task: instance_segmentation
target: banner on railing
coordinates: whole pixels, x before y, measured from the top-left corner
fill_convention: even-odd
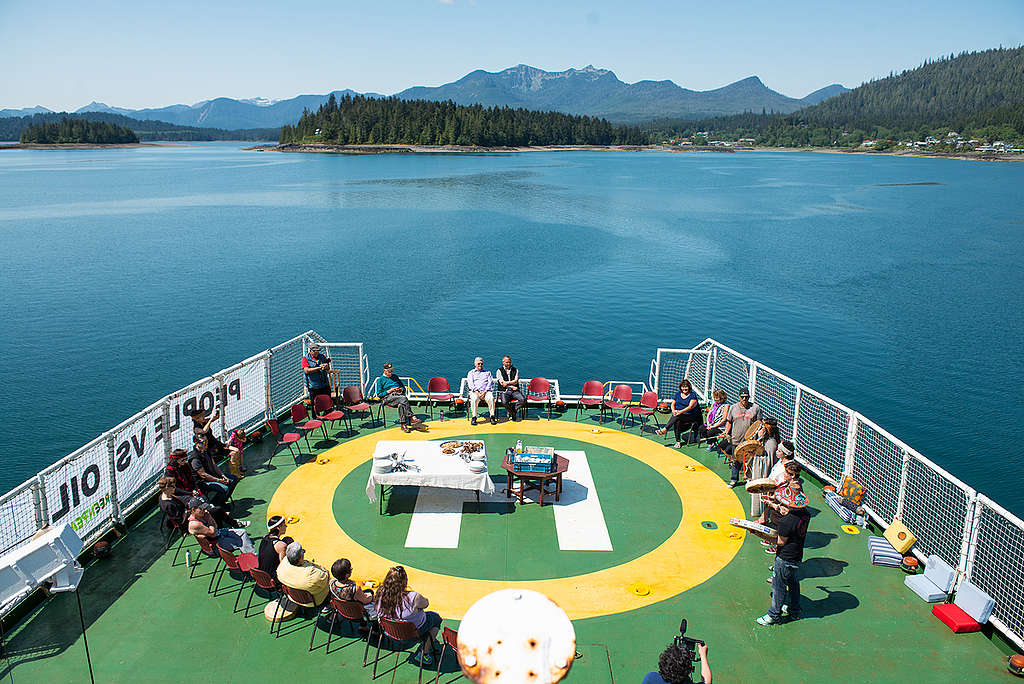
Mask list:
[[[112,512],[112,504],[110,474],[110,456],[106,439],[100,439],[71,456],[65,461],[49,468],[41,473],[45,489],[49,524],[54,525],[69,523],[79,536],[85,538],[96,528],[110,519]]]
[[[118,497],[121,502],[125,502],[134,495],[140,488],[149,486],[157,474],[163,470],[166,464],[162,410],[165,402],[161,402],[152,406],[140,414],[136,419],[114,431],[114,467]]]
[[[191,450],[193,446],[194,427],[190,414],[197,409],[201,409],[211,416],[220,410],[219,390],[220,384],[216,379],[210,378],[199,381],[170,397],[168,434],[171,440],[171,448]],[[223,438],[219,420],[214,420],[211,427],[214,437]]]
[[[255,418],[264,416],[266,409],[266,356],[248,363],[226,374],[224,378],[224,400],[222,408],[225,415],[225,423],[228,430],[244,425]]]

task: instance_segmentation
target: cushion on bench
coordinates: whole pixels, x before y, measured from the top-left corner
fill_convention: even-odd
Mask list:
[[[962,633],[975,632],[981,630],[981,624],[976,621],[959,607],[954,604],[940,604],[932,607],[932,612],[955,633]]]
[[[828,504],[837,514],[842,519],[847,523],[853,524],[856,519],[856,514],[852,511],[841,504],[841,498],[833,492],[825,492],[825,497]]]
[[[944,601],[947,597],[947,593],[939,589],[923,575],[908,575],[904,581],[906,586],[926,602],[933,603]]]
[[[974,620],[982,624],[987,623],[995,604],[994,599],[974,585],[967,581],[963,581],[957,590],[953,604],[961,609]]]
[[[925,566],[924,577],[931,581],[941,592],[950,593],[955,575],[955,570],[936,555],[932,555],[927,558]]]
[[[902,555],[894,549],[885,538],[871,536],[868,540],[868,547],[869,559],[872,564],[893,567],[898,567],[902,560]]]

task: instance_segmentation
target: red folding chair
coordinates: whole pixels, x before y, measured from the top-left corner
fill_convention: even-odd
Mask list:
[[[251,606],[253,596],[257,587],[262,589],[272,595],[270,600],[274,600],[275,594],[279,601],[283,594],[280,583],[270,575],[257,567],[249,570],[249,574],[253,581],[252,589],[243,615],[248,618],[248,611]],[[271,622],[269,632],[273,633],[274,624],[275,623]]]
[[[524,410],[524,414],[528,419],[528,407],[530,403],[546,404],[548,411],[548,419],[551,420],[551,384],[546,378],[540,377],[533,377],[529,382],[525,396]]]
[[[360,386],[348,386],[342,389],[342,403],[343,407],[348,413],[350,428],[352,427],[351,420],[353,412],[365,412],[372,422],[373,420],[371,405],[365,401]]]
[[[293,456],[297,456],[297,453],[292,445],[302,438],[298,433],[288,433],[282,434],[278,421],[270,418],[267,422],[270,431],[277,441],[278,447],[282,445],[287,445],[290,450],[293,454]],[[273,459],[273,453],[268,461]]]
[[[313,610],[314,621],[317,617],[319,612],[316,607],[316,603],[312,594],[305,590],[293,588],[283,584],[280,584],[282,591],[293,603],[297,604],[298,611],[300,614],[305,610]],[[285,620],[277,621],[277,615],[278,611],[283,611],[283,597],[278,601],[278,605],[275,610],[274,619],[272,622],[276,622],[277,630],[276,638],[280,637],[281,627]],[[312,650],[313,637],[315,637],[316,627],[314,622],[313,629],[313,633],[311,637],[309,650]],[[312,608],[309,606],[302,604],[311,604]]]
[[[355,625],[357,630],[359,625],[363,624],[364,616],[364,609],[363,605],[357,601],[343,601],[331,596],[330,601],[330,607],[333,609],[328,631],[328,638],[325,654],[330,654],[330,646],[333,636],[333,630],[337,618],[340,617],[351,625]],[[363,667],[367,665],[368,648],[370,640],[367,636],[364,652]],[[357,632],[357,640],[364,638]]]
[[[601,419],[603,423],[605,408],[616,410],[623,409],[623,414],[622,419],[624,428],[624,416],[627,403],[632,401],[633,390],[629,385],[621,384],[613,388],[610,399],[605,399],[602,403],[602,412]]]
[[[599,407],[604,399],[604,384],[599,381],[591,380],[584,383],[581,393],[581,397],[577,405],[575,419],[578,422],[580,410],[588,411],[591,407]]]
[[[162,525],[168,526],[168,532],[167,539],[165,543],[165,552],[169,550],[175,530],[181,535],[180,539],[172,559],[172,567],[175,566],[178,555],[183,547],[184,541],[189,534],[185,523],[169,517],[165,513]]]
[[[309,448],[308,442],[309,432],[318,428],[323,429],[323,425],[322,421],[314,419],[308,419],[308,413],[305,404],[300,402],[291,407],[291,416],[294,427],[304,433],[307,448]],[[326,438],[326,431],[324,430],[325,440]]]
[[[314,407],[313,405],[314,415],[319,414],[319,420],[326,422],[334,422],[345,419],[346,415],[343,411],[335,409],[333,399],[327,395],[316,395],[314,398]],[[328,434],[325,429],[325,436]]]
[[[219,553],[215,550],[213,542],[206,538],[201,536],[197,536],[193,535],[199,544],[201,554],[217,560],[217,565],[215,565],[214,572],[211,576],[211,589],[213,577],[217,572],[221,559]],[[200,559],[198,553],[190,570],[189,578],[192,579],[196,568],[199,564]],[[210,589],[208,589],[208,594],[210,593]]]
[[[394,620],[382,617],[378,620],[382,631],[378,639],[377,656],[375,660],[372,679],[376,679],[376,670],[379,657],[381,642],[385,633],[399,647],[395,649],[396,660],[395,666],[392,670],[392,684],[399,664],[399,654],[403,653],[408,646],[402,646],[403,643],[412,642],[418,643],[422,650],[426,639],[430,638],[429,634],[425,637],[420,637],[417,629],[410,621]],[[419,673],[418,684],[422,684],[423,661],[422,652],[419,662]]]
[[[640,417],[641,421],[640,434],[642,435],[645,427],[650,416],[654,416],[656,424],[660,427],[656,412],[658,404],[658,397],[656,392],[652,391],[647,391],[642,394],[639,406],[631,406],[627,407],[626,412],[631,418],[636,417]]]
[[[433,377],[428,381],[427,388],[427,398],[431,419],[433,419],[433,407],[436,402],[449,402],[453,412],[455,408],[455,396],[451,393],[449,383],[447,379],[443,377]]]
[[[443,644],[441,653],[438,658],[437,671],[434,684],[438,683],[440,672],[442,662],[447,648],[451,647],[456,654],[458,653],[457,638],[458,632],[447,627],[443,627],[442,634]]]
[[[215,544],[215,549],[222,560],[222,564],[216,573],[216,580],[215,585],[211,576],[211,593],[216,597],[221,580],[225,571],[238,573],[242,575],[242,579],[239,583],[233,613],[237,611],[237,606],[245,581],[246,573],[239,567],[238,558],[234,553]]]

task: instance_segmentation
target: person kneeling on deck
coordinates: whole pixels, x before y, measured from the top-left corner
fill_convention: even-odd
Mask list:
[[[417,630],[423,642],[421,653],[423,666],[433,666],[436,653],[438,648],[435,640],[441,625],[442,620],[437,612],[423,610],[430,605],[427,598],[414,591],[407,589],[408,579],[405,570],[401,565],[390,568],[375,597],[375,603],[379,617],[410,622]]]
[[[223,473],[216,464],[214,454],[210,447],[207,436],[202,433],[196,433],[194,443],[194,448],[189,461],[190,465],[196,476],[200,489],[211,503],[218,506],[225,504],[239,481],[236,476]]]
[[[279,515],[274,515],[267,521],[268,533],[261,540],[258,553],[258,568],[273,578],[277,578],[277,570],[281,562],[285,560],[287,546],[294,541],[290,536],[284,536],[287,526],[285,518]]]
[[[767,613],[756,620],[760,625],[771,625],[781,623],[785,615],[792,621],[798,619],[800,614],[800,595],[799,580],[797,575],[803,555],[804,545],[810,517],[806,509],[808,500],[804,493],[793,486],[779,494],[779,510],[782,515],[778,527],[777,551],[771,579],[772,589],[772,603]]]
[[[703,643],[698,644],[696,648],[701,665],[701,679],[694,683],[692,676],[694,670],[692,653],[673,642],[660,655],[658,665],[658,672],[648,673],[643,680],[642,684],[712,684],[712,674],[707,658],[707,645]]]
[[[739,399],[738,403],[730,406],[726,424],[726,432],[729,441],[725,448],[726,452],[731,456],[737,446],[743,442],[747,431],[753,422],[762,420],[761,409],[757,404],[749,401],[750,395],[748,389],[742,387],[738,394]],[[740,461],[730,458],[731,479],[727,486],[734,487],[738,485],[740,478],[742,465]]]
[[[518,369],[512,363],[510,356],[506,355],[502,360],[502,365],[498,370],[497,379],[503,403],[511,421],[516,422],[518,408],[525,406],[525,398],[519,390],[519,376]]]
[[[403,432],[410,432],[410,425],[422,422],[413,416],[411,405],[406,394],[406,389],[400,377],[394,374],[392,363],[388,362],[383,365],[383,374],[378,378],[376,390],[384,406],[397,407],[399,414],[399,421]]]
[[[213,506],[200,497],[193,497],[188,504],[190,511],[188,522],[188,532],[198,538],[205,538],[215,545],[229,552],[239,549],[242,553],[256,553],[253,545],[248,535],[244,529],[237,529],[219,528],[212,514]]]
[[[474,361],[474,367],[467,375],[467,384],[470,407],[470,421],[472,425],[477,425],[477,411],[480,401],[484,400],[488,407],[491,424],[496,424],[495,403],[493,388],[494,379],[490,372],[484,369],[484,360],[480,357],[476,357]]]
[[[362,604],[364,613],[369,618],[375,620],[377,615],[373,600],[372,592],[363,591],[351,578],[352,568],[351,562],[345,558],[341,558],[332,563],[331,572],[333,578],[330,583],[330,594],[339,601],[354,601]],[[364,618],[359,625],[359,631],[364,634],[369,632],[369,627]]]
[[[328,584],[329,578],[328,573],[318,565],[305,560],[305,552],[300,543],[292,541],[286,548],[285,558],[277,568],[277,578],[282,584],[294,589],[304,590],[310,593],[314,600],[314,604],[299,604],[305,607],[321,607],[328,598],[329,588]]]

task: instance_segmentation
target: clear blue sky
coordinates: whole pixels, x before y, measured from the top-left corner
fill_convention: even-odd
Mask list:
[[[850,87],[944,54],[1024,43],[1024,0],[845,1],[815,0],[696,2],[575,2],[568,0],[384,0],[358,3],[324,0],[290,3],[265,0],[230,1],[76,0],[0,0],[0,52],[5,66],[0,74],[0,109],[43,105],[53,109],[74,109],[93,100],[133,108],[188,104],[218,96],[284,98],[345,88],[391,94],[412,85],[441,85],[480,67],[493,72],[522,62],[551,71],[592,64],[613,70],[621,80],[669,79],[683,86],[704,91],[756,74],[771,88],[796,98],[835,81]]]

